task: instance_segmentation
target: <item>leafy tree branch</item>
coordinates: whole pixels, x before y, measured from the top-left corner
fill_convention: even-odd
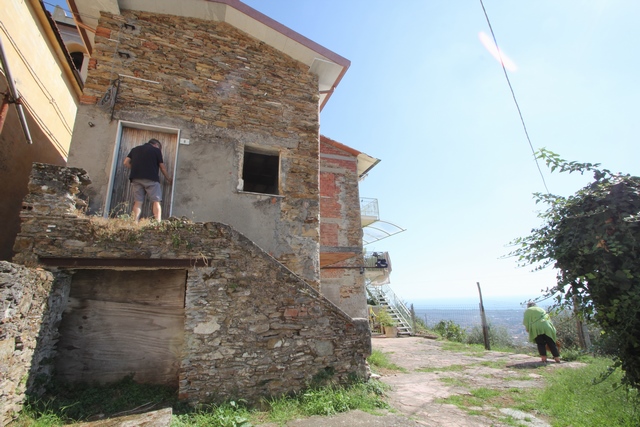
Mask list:
[[[618,352],[616,362],[625,372],[624,381],[634,387],[640,386],[640,177],[622,174],[615,174],[606,169],[600,169],[600,164],[568,162],[553,152],[543,149],[536,153],[538,158],[544,160],[551,171],[593,173],[593,181],[569,197],[540,193],[534,194],[536,202],[545,204],[548,208],[537,216],[544,222],[541,226],[532,230],[529,236],[519,238],[512,242],[515,248],[510,255],[516,256],[520,265],[531,265],[537,270],[551,266],[557,270],[557,285],[547,291],[547,296],[555,295],[558,305],[571,305],[577,302],[586,317],[591,317],[618,342]]]

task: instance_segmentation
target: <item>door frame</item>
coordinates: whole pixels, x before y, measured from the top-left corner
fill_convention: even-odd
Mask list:
[[[112,155],[112,160],[109,175],[107,190],[105,198],[103,217],[108,218],[111,207],[111,194],[113,190],[113,186],[117,167],[118,154],[122,137],[123,128],[130,128],[155,131],[176,135],[176,146],[173,171],[171,171],[173,181],[175,186],[175,179],[177,168],[180,134],[181,130],[177,128],[162,126],[151,125],[143,123],[119,120]],[[175,187],[173,187],[171,193],[169,216],[172,216],[173,202],[175,191]]]

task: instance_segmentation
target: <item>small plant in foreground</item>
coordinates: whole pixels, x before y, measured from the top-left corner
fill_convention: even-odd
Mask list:
[[[220,427],[250,427],[254,425],[250,422],[253,413],[243,405],[234,401],[220,405],[211,405],[202,409],[173,416],[171,427],[211,426]]]
[[[347,387],[327,387],[307,390],[294,396],[275,398],[264,403],[269,407],[267,415],[260,417],[270,422],[283,424],[292,419],[317,415],[331,415],[356,409],[371,413],[376,413],[382,409],[389,409],[388,405],[383,398],[387,386],[376,380],[371,380],[365,383],[361,382]]]

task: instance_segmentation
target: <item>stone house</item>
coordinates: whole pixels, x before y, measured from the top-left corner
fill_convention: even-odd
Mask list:
[[[326,297],[354,317],[364,318],[368,316],[365,288],[365,277],[363,253],[363,226],[358,183],[380,160],[324,136],[320,136],[320,240],[321,291]]]
[[[0,116],[0,180],[3,184],[0,188],[0,260],[11,260],[15,237],[19,229],[19,214],[22,201],[26,195],[29,176],[33,162],[66,165],[79,98],[82,92],[82,82],[64,45],[54,22],[40,0],[5,0],[0,15],[0,37],[2,64],[0,71],[0,92],[2,96]],[[18,95],[20,100],[17,104],[14,95]]]
[[[87,79],[74,129],[68,165],[86,169],[92,181],[88,189],[89,212],[115,216],[130,213],[127,173],[121,163],[130,148],[154,137],[163,142],[164,161],[175,180],[172,186],[164,185],[163,216],[186,217],[202,221],[214,220],[231,225],[317,289],[319,285],[319,202],[318,163],[319,113],[349,66],[349,61],[235,0],[214,1],[200,0],[173,1],[111,0],[98,3],[86,0],[73,0],[69,4],[77,14],[78,26],[91,54]]]
[[[29,267],[45,267],[54,273],[51,294],[64,296],[50,303],[51,331],[46,338],[48,355],[35,350],[30,377],[57,375],[67,381],[113,381],[133,372],[136,380],[175,385],[183,399],[194,402],[240,397],[251,399],[301,390],[318,376],[332,376],[338,383],[366,375],[366,358],[370,352],[370,333],[364,316],[366,304],[359,264],[362,260],[362,231],[359,219],[358,178],[378,160],[319,135],[319,113],[349,66],[349,61],[235,0],[156,0],[68,0],[88,54],[86,80],[73,131],[68,169],[36,163],[22,210],[22,227],[15,245],[15,261]],[[163,142],[163,156],[175,183],[164,187],[163,213],[173,220],[142,228],[114,228],[113,221],[98,222],[100,214],[109,219],[130,212],[130,196],[122,160],[130,148],[153,137]]]

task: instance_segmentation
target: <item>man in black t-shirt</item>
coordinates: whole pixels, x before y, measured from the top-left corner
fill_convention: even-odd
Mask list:
[[[150,139],[147,143],[133,148],[124,160],[124,166],[130,169],[130,177],[129,177],[134,195],[134,203],[132,211],[132,215],[138,223],[141,213],[142,205],[145,199],[145,195],[148,195],[152,204],[152,208],[155,219],[160,223],[162,211],[160,202],[162,201],[162,190],[159,181],[159,171],[161,171],[168,183],[172,185],[172,179],[168,173],[164,165],[161,149],[161,143],[156,139]]]

